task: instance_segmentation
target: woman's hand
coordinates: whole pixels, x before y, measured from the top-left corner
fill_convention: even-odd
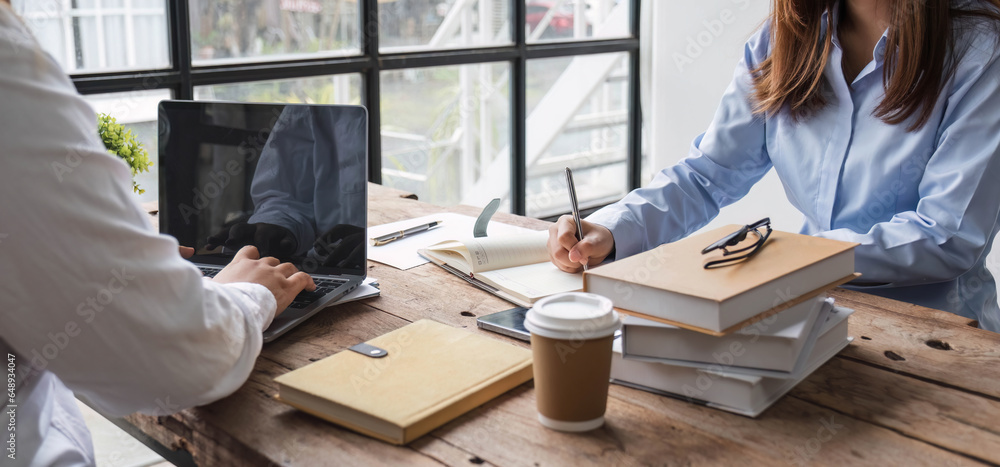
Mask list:
[[[614,245],[614,239],[610,230],[600,225],[585,221],[581,221],[584,238],[578,241],[576,237],[576,223],[571,215],[563,215],[549,229],[549,238],[547,246],[551,261],[561,270],[574,273],[580,271],[584,262],[591,266],[599,264],[612,252]]]

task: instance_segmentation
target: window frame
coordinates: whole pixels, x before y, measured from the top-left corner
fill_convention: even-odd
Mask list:
[[[609,39],[557,42],[526,43],[525,0],[512,0],[509,8],[512,43],[508,45],[426,51],[380,53],[378,24],[378,0],[361,0],[360,55],[193,66],[188,0],[168,0],[166,8],[169,53],[171,68],[135,71],[75,74],[70,77],[81,94],[128,92],[156,89],[170,89],[175,99],[193,100],[195,86],[298,78],[351,73],[361,74],[363,83],[362,98],[369,115],[369,181],[381,184],[382,178],[380,91],[380,73],[384,70],[462,65],[508,61],[511,68],[510,96],[511,160],[511,213],[522,215],[526,213],[526,73],[528,60],[604,53],[627,52],[629,59],[627,186],[629,190],[640,187],[642,166],[639,51],[640,0],[622,0],[630,2],[629,27],[632,37]]]

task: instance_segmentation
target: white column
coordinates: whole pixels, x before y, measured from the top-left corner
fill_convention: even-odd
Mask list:
[[[461,142],[460,161],[461,185],[462,189],[461,196],[465,197],[476,181],[476,169],[477,153],[475,123],[473,107],[477,102],[474,90],[475,86],[473,75],[473,66],[469,65],[459,66],[459,82],[460,96],[458,109],[461,125]],[[461,15],[461,44],[470,45],[472,41],[472,23],[473,15],[470,6],[463,5]]]
[[[586,6],[586,2],[583,0],[576,0],[574,4],[574,38],[579,39],[587,37],[587,27]],[[598,25],[594,25],[595,29]]]
[[[478,134],[479,140],[478,169],[487,167],[492,160],[493,154],[493,144],[492,131],[493,121],[489,104],[494,87],[491,63],[478,64],[478,85],[475,91],[478,95],[479,117],[479,129]],[[492,28],[493,23],[492,18],[495,0],[479,0],[479,44],[484,45],[489,44],[493,39],[494,32]],[[473,186],[475,182],[470,182],[466,185]],[[486,176],[480,171],[478,176]]]

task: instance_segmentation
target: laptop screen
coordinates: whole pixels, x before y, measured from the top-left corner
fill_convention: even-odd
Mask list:
[[[176,237],[181,245],[195,247],[194,263],[225,265],[245,245],[256,245],[262,256],[274,256],[312,274],[364,275],[366,248],[367,112],[362,106],[255,104],[178,101],[162,101],[159,108],[160,231]]]

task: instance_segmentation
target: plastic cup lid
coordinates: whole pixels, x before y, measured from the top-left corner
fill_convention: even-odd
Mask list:
[[[549,296],[536,302],[526,315],[525,326],[531,333],[546,337],[560,339],[592,339],[612,335],[620,326],[621,322],[617,312],[613,308],[611,300],[605,297],[590,293],[573,292]]]

